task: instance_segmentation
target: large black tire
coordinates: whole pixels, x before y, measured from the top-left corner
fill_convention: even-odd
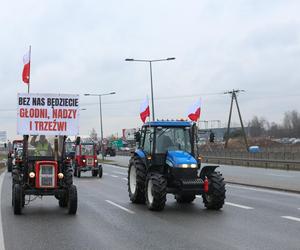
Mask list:
[[[145,203],[145,192],[146,172],[146,168],[144,164],[138,159],[134,159],[130,164],[128,170],[128,187],[129,197],[132,203],[136,203],[143,204]]]
[[[7,168],[8,172],[12,172],[12,168],[13,166],[12,162],[12,158],[8,158],[7,163]]]
[[[64,175],[65,175],[64,177],[64,181],[67,186],[69,186],[73,184],[73,170],[71,166],[70,166],[66,167],[66,169]]]
[[[204,204],[207,209],[218,210],[222,208],[224,204],[225,198],[225,194],[226,192],[224,179],[220,173],[218,172],[213,172],[212,174],[207,177],[208,178],[209,186],[208,193],[205,193],[202,195]]]
[[[160,211],[164,209],[166,201],[167,187],[167,182],[166,178],[162,175],[158,173],[151,173],[147,175],[146,186],[146,195],[145,193],[147,207],[151,210],[158,211]]]
[[[197,195],[181,195],[177,194],[176,193],[175,198],[178,204],[179,203],[191,203],[195,200],[196,196]]]
[[[60,198],[59,199],[59,206],[63,208],[67,207],[68,205],[68,198],[65,194],[65,196],[63,196]]]
[[[22,188],[20,184],[16,184],[12,187],[14,187],[13,195],[14,199],[13,203],[14,207],[14,214],[19,215],[21,214],[22,210],[23,199]]]
[[[15,200],[14,195],[14,184],[12,184],[12,206],[14,206],[14,198]]]
[[[93,177],[97,177],[98,175],[98,170],[92,170],[92,175]]]
[[[67,202],[68,210],[68,214],[75,215],[77,211],[78,201],[77,193],[77,189],[75,185],[71,185],[69,188],[68,199],[68,204]]]
[[[99,167],[99,172],[98,170],[99,174],[98,177],[101,178],[102,178],[103,173],[103,169],[101,164]]]

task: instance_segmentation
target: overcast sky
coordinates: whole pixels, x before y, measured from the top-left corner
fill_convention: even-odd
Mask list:
[[[234,0],[230,1],[210,0],[181,1],[176,0],[127,1],[123,0],[115,1],[35,0],[19,1],[1,1],[0,28],[1,32],[0,47],[0,82],[1,86],[0,99],[0,130],[7,130],[11,138],[16,135],[16,105],[18,92],[26,92],[27,86],[21,81],[22,59],[30,44],[32,46],[31,77],[31,92],[40,93],[62,93],[81,94],[81,106],[87,110],[81,112],[80,130],[82,134],[88,134],[93,127],[99,132],[99,113],[98,98],[84,97],[83,93],[102,93],[117,91],[116,95],[103,97],[103,118],[105,135],[121,133],[122,128],[140,127],[139,106],[147,94],[150,98],[150,86],[149,65],[144,63],[124,62],[124,58],[153,59],[176,57],[176,61],[158,62],[153,65],[153,77],[156,113],[156,118],[185,118],[189,106],[200,97],[202,101],[202,111],[201,120],[220,120],[226,124],[231,97],[220,93],[233,89],[243,89],[247,91],[238,96],[244,122],[248,121],[255,115],[264,117],[270,121],[280,122],[285,111],[295,109],[299,111],[300,53],[300,1],[276,0]],[[236,112],[232,120],[237,121]]]

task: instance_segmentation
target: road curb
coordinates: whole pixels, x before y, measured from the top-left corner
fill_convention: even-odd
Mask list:
[[[3,230],[2,217],[1,200],[2,194],[2,190],[3,182],[5,174],[5,171],[1,171],[0,169],[0,250],[5,250],[4,239]]]
[[[291,189],[278,188],[276,187],[265,186],[253,184],[244,183],[231,181],[226,181],[226,180],[224,181],[228,184],[232,184],[244,186],[258,188],[267,189],[277,191],[283,192],[287,192],[291,193],[300,194],[300,191]]]

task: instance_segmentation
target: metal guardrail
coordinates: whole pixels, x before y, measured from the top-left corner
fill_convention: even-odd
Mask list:
[[[205,162],[207,162],[210,160],[216,160],[220,163],[222,161],[228,161],[235,162],[233,161],[246,162],[247,167],[248,166],[250,166],[250,162],[262,163],[266,167],[271,167],[270,165],[273,163],[277,164],[281,164],[287,167],[284,168],[288,170],[289,170],[292,164],[293,165],[300,165],[300,161],[296,160],[289,160],[269,159],[263,159],[249,158],[229,157],[210,156],[206,156],[204,155],[203,157]],[[299,169],[300,171],[300,168],[296,168],[294,169]]]

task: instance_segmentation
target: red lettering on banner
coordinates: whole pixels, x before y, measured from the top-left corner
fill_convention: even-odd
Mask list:
[[[66,131],[67,129],[67,122],[59,122],[53,121],[55,122],[41,121],[35,121],[35,130],[38,131]]]
[[[77,111],[76,109],[53,109],[53,113],[52,117],[55,119],[76,119]]]
[[[31,108],[30,109],[24,108],[20,108],[19,113],[21,118],[46,118],[48,117],[48,113],[47,109],[43,109]]]

